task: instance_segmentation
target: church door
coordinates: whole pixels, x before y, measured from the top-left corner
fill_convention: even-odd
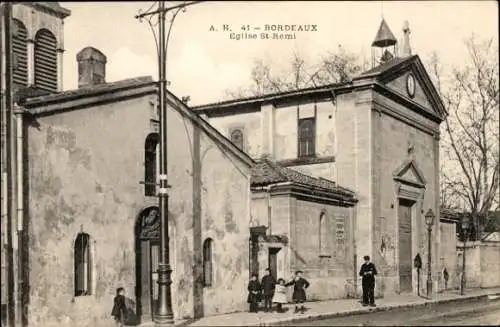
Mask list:
[[[158,208],[151,207],[144,210],[139,217],[136,227],[136,263],[137,267],[136,272],[136,285],[137,313],[141,318],[142,321],[152,320],[157,307],[158,293],[158,277],[157,273],[159,258],[159,221]]]
[[[412,292],[412,237],[411,222],[412,224],[411,209],[413,203],[408,201],[400,200],[398,214],[399,226],[399,276],[400,292]]]

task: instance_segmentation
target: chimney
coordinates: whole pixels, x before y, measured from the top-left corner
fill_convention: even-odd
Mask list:
[[[403,31],[404,32],[403,43],[402,56],[405,57],[410,56],[411,54],[410,37],[410,30],[408,21],[406,21],[404,22]]]
[[[92,47],[86,47],[79,52],[76,56],[77,61],[78,65],[78,88],[97,85],[105,83],[105,68],[107,61],[106,56],[100,51]]]

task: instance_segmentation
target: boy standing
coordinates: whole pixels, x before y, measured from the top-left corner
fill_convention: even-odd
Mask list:
[[[268,312],[272,311],[272,297],[273,299],[275,289],[276,281],[274,277],[271,273],[269,268],[266,268],[266,274],[262,279],[261,283],[263,292],[264,302],[264,308],[266,312]]]
[[[374,298],[375,279],[375,275],[377,275],[377,271],[375,266],[370,260],[370,256],[364,256],[365,263],[361,267],[359,275],[362,277],[363,301],[362,300],[363,306],[371,305],[369,306],[375,307]]]
[[[302,278],[302,271],[298,270],[295,274],[295,278],[293,280],[286,284],[286,286],[294,285],[294,289],[293,293],[292,298],[295,303],[295,313],[299,312],[303,313],[305,312],[305,308],[303,303],[306,301],[306,296],[305,289],[309,287],[309,283],[306,279]],[[300,309],[298,308],[300,304]]]

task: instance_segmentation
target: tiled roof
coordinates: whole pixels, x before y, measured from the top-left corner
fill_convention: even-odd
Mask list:
[[[129,87],[135,87],[139,86],[143,84],[146,85],[154,82],[150,76],[144,76],[135,78],[127,79],[115,82],[101,84],[90,86],[83,87],[76,89],[34,97],[27,99],[25,103],[27,106],[40,102],[53,102],[61,100],[65,100],[69,98],[84,96],[109,92],[118,89]]]
[[[460,212],[447,208],[441,207],[440,210],[440,218],[443,219],[458,221],[460,221],[462,215]]]
[[[360,74],[359,77],[364,77],[362,76],[377,74],[387,71],[404,62],[409,61],[415,57],[417,56],[415,54],[414,56],[404,57],[396,57],[392,59],[387,62],[368,70]]]
[[[253,167],[251,179],[251,186],[264,186],[279,183],[289,182],[305,186],[323,190],[341,195],[352,200],[355,200],[355,193],[348,189],[340,186],[330,180],[322,178],[318,178],[307,175],[290,168],[283,167],[267,158],[263,158],[256,161],[256,165]]]

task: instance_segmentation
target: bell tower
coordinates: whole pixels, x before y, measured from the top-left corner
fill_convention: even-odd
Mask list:
[[[64,8],[57,2],[17,2],[12,7],[12,20],[13,78],[14,90],[26,87],[32,87],[50,92],[62,91],[64,39],[64,19],[71,14],[70,10]]]
[[[378,65],[389,61],[397,56],[397,40],[384,19],[383,18],[374,40],[371,45],[372,53],[372,68]]]

